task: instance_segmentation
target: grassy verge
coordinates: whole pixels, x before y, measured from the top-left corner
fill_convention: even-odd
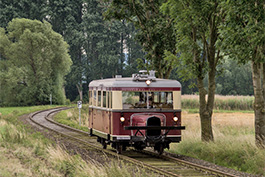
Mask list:
[[[264,171],[265,167],[264,160],[265,162],[265,151],[259,149],[254,145],[250,142],[245,140],[237,141],[232,138],[228,140],[226,139],[220,140],[216,140],[215,143],[204,143],[199,140],[188,140],[184,141],[172,149],[172,152],[189,156],[204,160],[223,166],[237,170],[253,174],[265,175]]]
[[[252,174],[265,175],[265,150],[257,148],[255,145],[254,118],[254,114],[244,113],[221,113],[213,115],[213,129],[215,141],[208,143],[201,142],[200,137],[200,124],[198,114],[184,114],[183,119],[183,123],[186,127],[186,129],[183,133],[183,139],[181,143],[177,144],[171,144],[171,152],[184,155],[193,157],[215,163],[216,164]]]
[[[134,176],[147,176],[144,172],[139,169],[126,166],[121,162],[111,162],[104,165],[104,166],[93,161],[89,162],[84,161],[79,155],[70,155],[62,148],[46,138],[41,134],[37,132],[32,132],[32,130],[27,128],[22,122],[18,121],[18,116],[39,110],[50,108],[49,106],[42,106],[40,107],[0,108],[1,115],[0,120],[0,176],[49,176],[112,176]]]
[[[81,127],[79,124],[79,109],[76,107],[66,110],[60,112],[54,116],[54,120],[59,123],[70,126],[74,128],[79,129],[84,131],[88,131],[88,105],[83,105],[81,111]]]

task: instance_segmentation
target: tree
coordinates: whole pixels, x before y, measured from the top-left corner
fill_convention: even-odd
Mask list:
[[[152,0],[144,1],[137,0],[127,1],[117,0],[111,2],[106,13],[105,14],[108,20],[113,18],[121,20],[125,19],[129,22],[132,22],[139,31],[136,38],[139,41],[143,48],[147,53],[146,55],[147,61],[144,61],[147,68],[156,70],[160,78],[169,78],[171,72],[173,68],[173,60],[164,60],[164,52],[169,51],[175,54],[176,50],[175,46],[177,41],[171,39],[175,38],[175,33],[173,20],[167,15],[160,12],[160,6],[164,1],[160,0],[156,1],[150,1]]]
[[[36,1],[28,0],[14,0],[10,1],[2,0],[0,2],[0,27],[4,27],[5,28],[10,21],[14,18],[25,18],[34,20],[35,19],[40,20],[44,19],[46,14],[47,14],[47,0],[34,0]]]
[[[65,91],[68,98],[72,100],[78,99],[82,99],[82,96],[86,97],[88,88],[87,85],[91,80],[98,79],[105,77],[113,77],[117,74],[122,74],[128,76],[136,72],[137,65],[136,58],[143,58],[144,53],[141,47],[132,40],[134,38],[136,31],[130,23],[124,23],[121,21],[105,21],[102,14],[106,10],[105,3],[99,0],[64,0],[51,0],[47,1],[39,0],[33,2],[26,0],[19,1],[13,0],[12,2],[4,1],[0,1],[0,26],[6,28],[9,21],[16,17],[32,19],[45,20],[51,24],[54,31],[57,32],[63,36],[65,41],[69,44],[69,53],[72,59],[73,63],[71,67],[71,71],[66,77]],[[0,51],[0,60],[5,58]]]
[[[249,62],[245,64],[238,64],[238,62],[233,59],[226,57],[225,56],[222,66],[219,66],[219,70],[221,71],[216,77],[216,93],[222,95],[253,95],[253,90],[251,72],[251,63]]]
[[[220,64],[221,55],[220,54],[220,49],[215,45],[220,38],[218,30],[218,26],[222,23],[223,13],[218,0],[202,1],[197,0],[193,1],[179,0],[170,0],[162,6],[165,13],[170,13],[172,19],[174,19],[176,24],[177,48],[178,55],[177,56],[179,66],[178,71],[185,77],[195,77],[197,81],[197,85],[199,92],[201,131],[201,137],[203,141],[210,141],[214,140],[212,129],[212,116],[214,103],[215,89],[215,77],[217,69],[217,65]],[[205,87],[203,80],[207,79],[208,83],[207,89]],[[205,78],[206,74],[207,78]]]
[[[78,91],[80,101],[83,100],[83,78],[84,64],[82,60],[83,54],[82,48],[84,44],[83,28],[82,24],[83,20],[82,18],[83,14],[83,0],[64,0],[66,1],[58,0],[52,0],[48,2],[48,11],[49,17],[47,20],[51,23],[54,30],[62,35],[67,43],[70,44],[69,53],[73,62],[72,66],[71,71],[66,78],[67,83],[66,90],[66,94],[70,96],[75,98],[76,94],[71,93],[73,89]]]
[[[69,72],[72,62],[68,54],[68,46],[60,34],[53,32],[51,25],[47,22],[41,22],[36,20],[22,19],[14,19],[8,24],[6,32],[2,27],[0,30],[0,40],[5,42],[0,42],[0,52],[4,57],[6,59],[1,61],[0,72],[0,76],[1,92],[4,104],[9,105],[28,105],[45,104],[49,103],[50,94],[52,94],[53,102],[59,104],[63,104],[65,100],[63,85],[64,85],[64,76]]]
[[[117,74],[124,74],[125,67],[133,65],[133,68],[136,68],[134,60],[136,56],[132,56],[130,51],[128,52],[130,58],[130,62],[127,66],[125,54],[126,50],[125,47],[129,49],[135,49],[131,45],[127,42],[129,37],[134,35],[125,24],[120,21],[104,21],[102,13],[106,10],[103,2],[98,0],[77,0],[79,1],[68,0],[64,1],[60,0],[53,0],[48,2],[49,8],[48,20],[53,26],[54,30],[64,36],[65,40],[70,46],[70,53],[73,63],[71,71],[67,76],[66,94],[71,100],[80,99],[82,100],[83,94],[85,98],[88,89],[87,85],[91,80],[109,77],[113,77]],[[141,53],[137,47],[136,54]]]
[[[134,73],[138,73],[138,67],[137,60],[144,60],[145,53],[140,45],[135,39],[138,30],[134,27],[133,23],[125,23],[127,22],[123,23],[124,27],[125,41],[125,49],[126,47],[125,54],[125,65],[123,73],[122,72],[123,76],[131,77],[130,76]]]
[[[265,35],[264,31],[265,21],[265,1],[251,0],[249,1],[226,1],[223,3],[223,7],[227,14],[226,13],[225,23],[222,27],[221,33],[223,40],[221,45],[226,53],[230,55],[231,58],[235,58],[238,62],[245,63],[251,60],[252,76],[253,84],[255,101],[253,106],[255,114],[255,137],[257,146],[265,148],[265,90],[265,44]]]

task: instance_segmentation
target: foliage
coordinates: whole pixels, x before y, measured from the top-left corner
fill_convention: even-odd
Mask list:
[[[235,60],[227,58],[226,58],[223,63],[221,67],[220,65],[220,70],[223,70],[222,71],[216,78],[216,93],[222,95],[253,95],[253,89],[251,71],[251,66],[250,62],[249,62],[245,64],[238,64]]]
[[[254,61],[264,62],[264,42],[265,38],[264,29],[264,2],[260,2],[255,0],[248,1],[224,1],[222,5],[226,13],[226,23],[221,26],[221,34],[223,39],[219,45],[221,45],[224,51],[231,57],[242,63],[246,63],[250,60],[256,60]]]
[[[8,23],[14,18],[19,18],[36,19],[41,21],[46,20],[51,24],[54,31],[57,32],[63,36],[65,41],[69,44],[69,53],[73,62],[70,73],[66,77],[67,81],[65,85],[65,91],[67,96],[71,101],[84,98],[87,102],[87,85],[92,80],[109,77],[113,77],[117,74],[121,74],[125,76],[129,76],[133,73],[137,73],[137,67],[136,58],[143,58],[144,54],[141,47],[134,40],[136,30],[132,23],[126,23],[123,21],[112,21],[108,22],[103,20],[103,13],[106,9],[106,3],[98,0],[94,0],[90,1],[86,0],[60,0],[44,1],[42,0],[34,2],[26,0],[19,1],[15,0],[13,1],[0,1],[0,27],[6,28]],[[0,53],[0,59],[4,59],[4,55]],[[0,96],[0,103],[2,99]]]
[[[142,65],[149,69],[153,69],[157,71],[160,78],[169,78],[171,71],[174,67],[173,64],[174,60],[168,60],[163,58],[165,50],[175,53],[175,47],[176,41],[171,39],[175,37],[175,33],[173,20],[166,14],[160,13],[160,7],[163,1],[141,1],[137,0],[135,1],[107,1],[111,3],[110,4],[106,13],[105,14],[108,20],[113,18],[121,20],[125,19],[128,21],[133,23],[138,30],[137,36],[136,37],[146,52],[146,60],[142,60]]]
[[[65,1],[59,0],[49,2],[48,6],[50,18],[46,19],[53,25],[54,30],[64,36],[65,39],[70,46],[70,55],[73,61],[71,72],[67,75],[66,94],[71,101],[84,98],[86,102],[87,100],[88,83],[92,80],[113,77],[117,74],[122,74],[128,76],[136,72],[136,64],[135,60],[138,58],[142,58],[143,54],[140,47],[135,42],[132,38],[134,38],[135,28],[130,24],[125,23],[122,21],[112,21],[108,22],[103,20],[103,14],[106,9],[105,5],[102,1],[96,0],[88,1],[90,0],[80,0],[76,1],[70,0]]]
[[[67,52],[68,45],[64,42],[61,36],[52,30],[50,24],[46,22],[42,23],[36,20],[18,19],[14,19],[9,24],[7,28],[6,35],[4,29],[1,29],[0,39],[6,42],[0,44],[0,52],[6,60],[1,61],[0,79],[2,100],[4,105],[32,105],[45,104],[49,103],[50,94],[53,94],[53,102],[59,104],[64,104],[65,96],[62,88],[64,83],[64,76],[68,73],[72,62]]]
[[[21,0],[3,1],[4,0],[0,1],[0,12],[1,10],[0,17],[0,27],[5,28],[10,21],[15,18],[25,18],[35,20],[43,20],[47,13],[47,1],[45,0],[32,1],[30,0]]]
[[[265,109],[264,85],[265,71],[264,73],[265,59],[265,49],[264,45],[265,41],[265,37],[264,30],[265,20],[264,16],[265,12],[265,3],[262,1],[253,0],[249,1],[229,1],[223,2],[223,6],[226,11],[226,17],[225,19],[226,23],[222,27],[221,33],[224,40],[221,45],[226,53],[231,56],[235,58],[238,62],[242,63],[246,63],[251,61],[252,68],[252,72],[253,84],[255,100],[253,106],[255,113],[255,117],[256,145],[260,147],[265,148],[265,118],[264,107]]]
[[[220,40],[219,36],[218,27],[222,23],[223,15],[222,9],[218,0],[206,1],[200,1],[170,0],[163,4],[162,8],[165,14],[169,14],[176,24],[175,27],[176,32],[177,50],[178,55],[174,56],[179,66],[178,71],[183,77],[188,79],[192,78],[196,78],[197,85],[200,97],[200,112],[201,124],[202,140],[207,141],[213,141],[213,136],[211,122],[212,114],[214,105],[215,85],[215,76],[217,71],[217,67],[220,63],[222,56],[220,52],[220,47],[216,46],[216,42]],[[207,79],[207,89],[205,86],[204,79]]]

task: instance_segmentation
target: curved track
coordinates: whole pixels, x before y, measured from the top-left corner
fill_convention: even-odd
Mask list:
[[[55,122],[50,118],[59,111],[69,108],[57,108],[53,109],[36,112],[30,115],[30,120],[36,124],[51,131],[53,131],[59,134],[85,144],[85,145],[98,151],[101,151],[110,156],[114,156],[127,162],[144,168],[164,176],[235,176],[235,175],[209,168],[188,162],[172,157],[168,155],[159,155],[150,151],[136,151],[130,148],[121,155],[117,155],[114,149],[103,149],[100,143],[98,143],[94,137],[90,137],[87,132],[81,131]]]

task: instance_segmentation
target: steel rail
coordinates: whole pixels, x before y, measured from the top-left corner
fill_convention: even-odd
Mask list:
[[[68,109],[70,108],[61,107],[63,108],[58,108],[40,111],[30,114],[29,118],[33,122],[38,125],[42,127],[50,130],[56,133],[77,141],[86,145],[96,150],[112,156],[123,160],[138,166],[152,171],[159,174],[166,176],[182,176],[153,166],[132,158],[124,155],[119,154],[119,156],[117,153],[107,149],[103,149],[101,146],[97,146],[89,142],[84,140],[56,130],[41,124],[33,119],[34,116],[40,113],[46,112],[47,111],[48,112],[45,116],[44,118],[51,123],[69,130],[75,132],[87,135],[89,136],[89,133],[84,131],[73,128],[56,122],[50,118],[51,115],[62,110]],[[189,162],[173,157],[169,155],[159,155],[155,153],[150,151],[145,150],[143,151],[138,152],[143,154],[147,154],[151,156],[169,161],[174,162],[183,166],[194,169],[200,171],[212,174],[212,175],[221,176],[236,177],[236,175],[231,174],[215,169],[196,164]]]

